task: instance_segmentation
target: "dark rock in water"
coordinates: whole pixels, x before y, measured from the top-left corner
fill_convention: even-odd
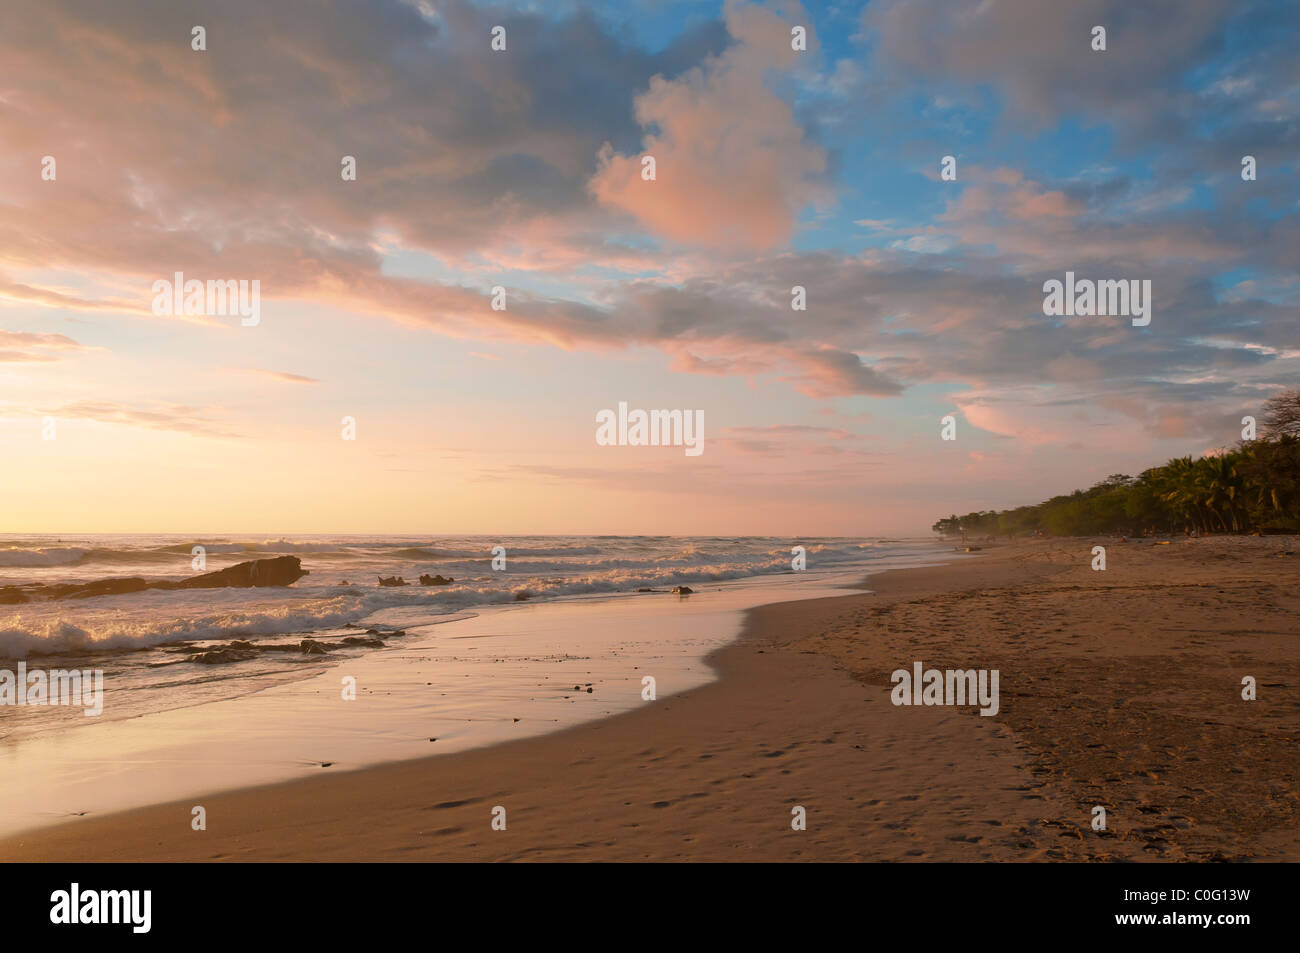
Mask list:
[[[293,556],[281,556],[273,558],[248,561],[214,572],[208,573],[189,579],[175,582],[155,583],[153,587],[168,589],[221,588],[228,587],[271,587],[288,586],[309,573],[301,568],[300,558]]]
[[[84,598],[135,593],[151,589],[180,590],[206,588],[287,586],[309,573],[301,568],[299,557],[283,556],[274,558],[248,561],[221,570],[178,581],[149,581],[141,577],[110,578],[91,582],[51,585],[36,585],[24,587],[0,587],[0,604],[14,604],[32,601],[33,597],[40,599]]]
[[[125,594],[139,592],[152,587],[142,576],[121,578],[99,580],[92,583],[55,585],[39,587],[39,594],[52,599],[71,598],[84,598],[107,595]],[[154,583],[155,587],[168,587],[166,583]]]
[[[377,577],[379,580],[379,586],[384,587],[395,587],[409,585],[401,576],[391,576],[389,577]]]
[[[531,597],[532,593],[527,590],[521,590],[515,593],[515,601],[526,601]]]
[[[436,575],[432,576],[427,574],[423,574],[418,578],[421,585],[429,586],[432,585],[437,586],[448,585],[454,582],[453,578]]]
[[[203,664],[222,664],[247,660],[257,657],[256,651],[227,648],[206,651],[191,656],[191,661]]]
[[[303,654],[316,655],[323,655],[328,651],[328,647],[322,643],[312,639],[304,639],[298,644]]]
[[[692,594],[694,590],[686,586],[677,586],[672,591],[673,594],[685,595]]]
[[[338,584],[339,587],[349,587],[350,583],[346,580],[341,581]]]
[[[378,638],[358,636],[349,636],[341,640],[343,644],[370,647],[382,647],[386,644],[382,640]]]
[[[251,641],[245,640],[232,640],[227,647],[231,649],[252,650],[256,648]]]

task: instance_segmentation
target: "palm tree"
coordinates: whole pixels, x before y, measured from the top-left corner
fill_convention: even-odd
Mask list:
[[[1229,519],[1231,532],[1241,532],[1241,524],[1238,512],[1238,499],[1244,495],[1244,482],[1238,473],[1234,458],[1227,454],[1204,458],[1200,463],[1200,484],[1205,495],[1204,504],[1217,515],[1225,532],[1229,530]]]
[[[1190,456],[1172,459],[1162,469],[1159,477],[1163,487],[1158,497],[1168,505],[1176,516],[1182,519],[1187,527],[1199,530],[1207,524],[1201,513],[1203,493],[1199,485],[1197,469]]]

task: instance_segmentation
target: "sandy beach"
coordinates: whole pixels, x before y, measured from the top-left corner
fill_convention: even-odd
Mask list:
[[[72,821],[0,841],[3,861],[382,861],[635,860],[768,861],[1296,860],[1300,858],[1300,660],[1294,648],[1300,629],[1300,545],[1294,537],[1174,539],[1170,542],[1074,539],[977,544],[981,551],[943,566],[873,575],[869,591],[752,609],[741,638],[709,656],[720,680],[604,720],[526,740]],[[984,718],[972,707],[911,707],[890,704],[890,673],[920,660],[927,667],[999,670],[1000,711]],[[191,808],[198,803],[207,811],[207,831],[191,830]],[[1092,546],[1107,547],[1107,571],[1090,569]],[[792,808],[806,808],[807,830],[791,830]],[[1258,700],[1241,699],[1244,676],[1256,679]],[[1107,810],[1106,831],[1089,826],[1098,804]],[[506,830],[490,826],[495,806],[506,808]]]

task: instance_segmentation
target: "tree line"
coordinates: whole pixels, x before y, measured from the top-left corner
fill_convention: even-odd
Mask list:
[[[1176,458],[1133,477],[1117,473],[1091,487],[1033,505],[1002,511],[982,511],[938,520],[931,529],[947,537],[961,534],[1006,536],[1033,535],[1075,536],[1107,534],[1146,535],[1193,533],[1300,532],[1300,391],[1290,390],[1268,399],[1261,416],[1258,439],[1242,441],[1237,447],[1194,459],[1190,456]]]

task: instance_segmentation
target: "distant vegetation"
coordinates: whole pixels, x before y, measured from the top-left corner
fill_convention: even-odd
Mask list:
[[[1034,534],[1061,535],[1283,532],[1300,532],[1300,391],[1288,391],[1268,400],[1260,420],[1259,439],[1242,442],[1237,448],[1201,458],[1181,457],[1132,477],[1117,473],[1088,489],[1010,510],[977,512],[938,520],[931,529],[946,536],[969,535],[1025,536]]]

